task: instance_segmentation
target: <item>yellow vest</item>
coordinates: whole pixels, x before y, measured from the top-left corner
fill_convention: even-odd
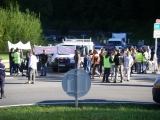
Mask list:
[[[14,63],[16,64],[20,64],[21,62],[20,53],[19,52],[15,52],[14,55]]]
[[[110,57],[106,58],[105,56],[103,60],[104,60],[104,68],[111,68],[111,65],[109,61]]]
[[[142,62],[142,57],[143,57],[142,53],[139,52],[135,54],[135,58],[137,62]]]

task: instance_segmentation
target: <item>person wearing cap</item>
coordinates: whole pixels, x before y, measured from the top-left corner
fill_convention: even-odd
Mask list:
[[[34,56],[32,51],[29,51],[29,54],[30,58],[29,56],[28,69],[28,82],[26,82],[26,84],[30,84],[30,83],[34,84],[35,82],[35,74],[37,67],[37,63],[38,61],[35,55]],[[31,81],[32,78],[32,83]]]
[[[1,63],[2,59],[1,57],[0,59],[0,79],[1,93],[1,99],[4,98],[5,98],[4,92],[5,78],[5,65]]]
[[[43,54],[41,54],[41,75],[39,76],[46,76],[47,75],[47,71],[46,71],[48,59],[48,53],[47,55],[46,50],[43,50]]]

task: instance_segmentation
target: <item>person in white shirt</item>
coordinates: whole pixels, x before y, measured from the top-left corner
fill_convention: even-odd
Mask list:
[[[133,64],[133,57],[131,55],[130,51],[127,51],[126,56],[124,58],[124,77],[127,78],[127,81],[131,80],[130,79],[130,75],[131,67]]]
[[[28,82],[26,82],[26,84],[30,84],[30,83],[34,84],[35,82],[35,74],[37,67],[37,63],[38,61],[35,55],[33,55],[32,51],[29,51],[29,57],[30,55],[28,65],[28,71],[29,75],[28,76]],[[32,83],[31,81],[32,78]]]

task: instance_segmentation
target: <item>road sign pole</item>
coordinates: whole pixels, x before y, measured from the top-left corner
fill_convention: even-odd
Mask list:
[[[75,72],[75,107],[78,107],[78,69],[76,69]]]

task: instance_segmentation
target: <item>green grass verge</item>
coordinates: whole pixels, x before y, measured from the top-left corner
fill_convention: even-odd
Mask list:
[[[4,60],[9,60],[9,52],[0,52],[0,57]]]
[[[156,104],[154,105],[150,105],[144,104],[146,105],[130,104],[79,104],[79,107],[77,108],[72,104],[68,105],[50,105],[30,106],[13,107],[1,108],[0,110],[1,114],[0,115],[0,119],[3,120],[11,120],[9,119],[16,120],[32,120],[30,119],[39,120],[159,120],[160,118],[160,106]]]

